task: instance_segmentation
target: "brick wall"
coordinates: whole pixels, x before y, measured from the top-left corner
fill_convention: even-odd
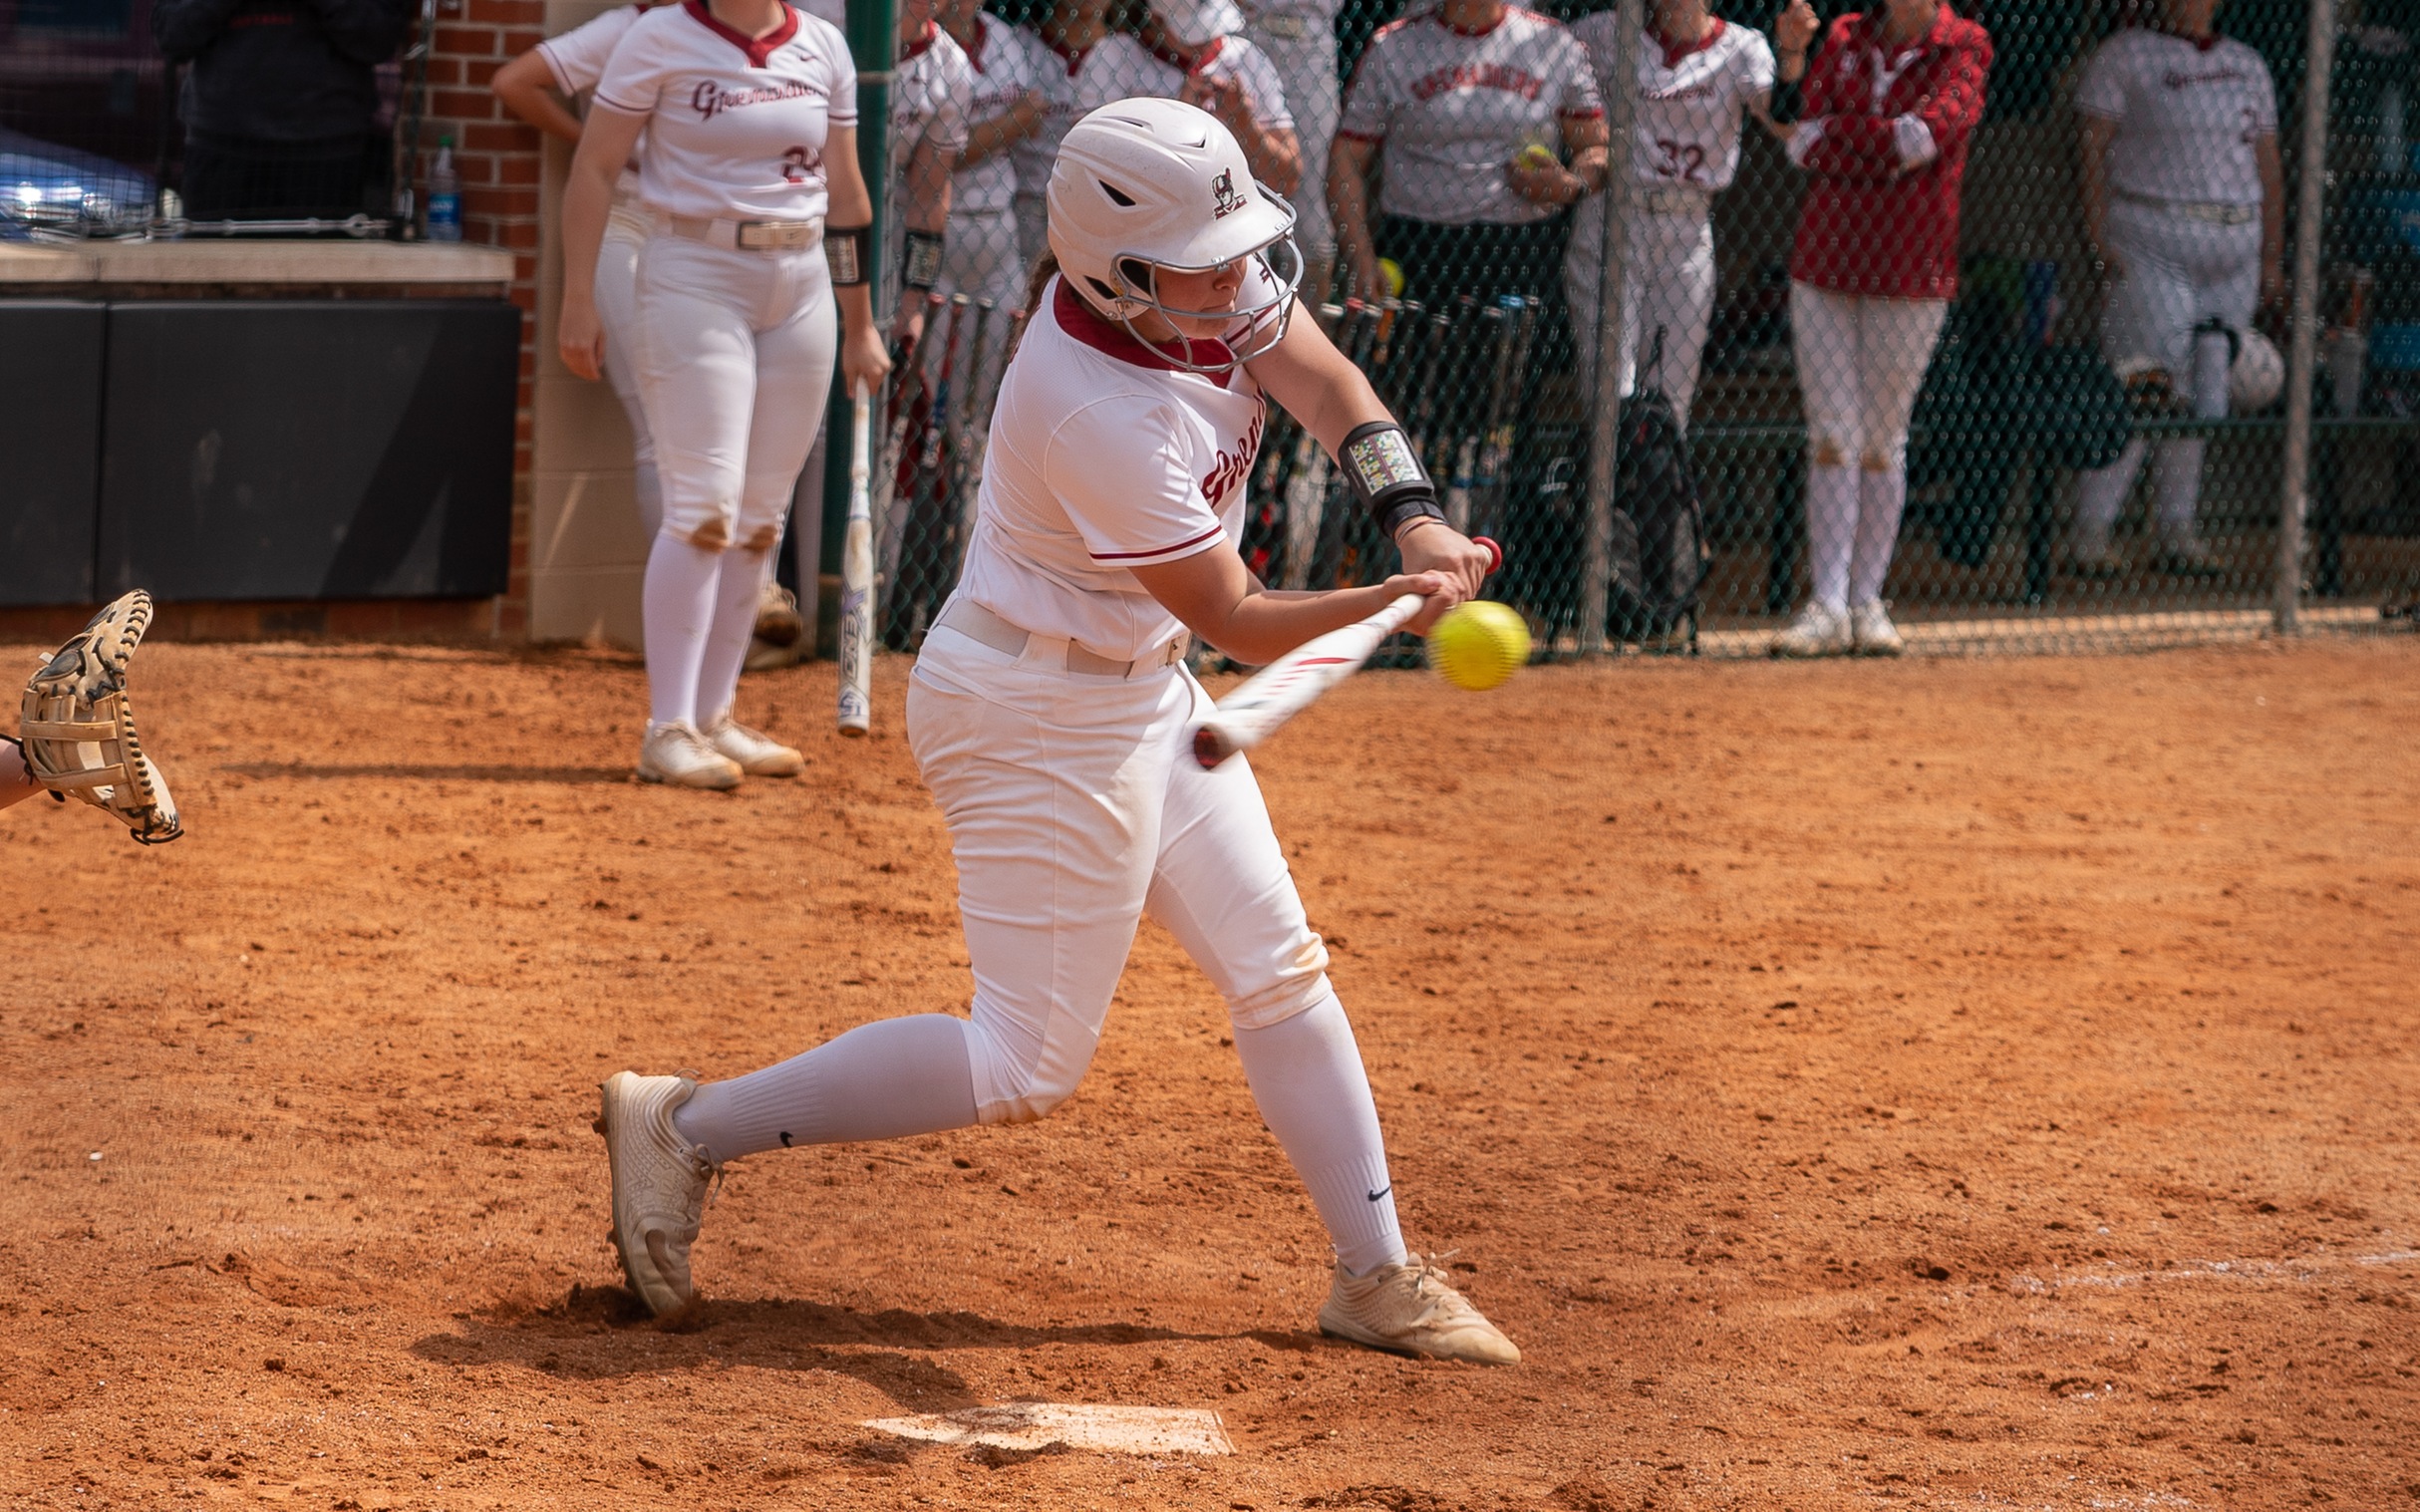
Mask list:
[[[436,38],[429,65],[429,108],[421,166],[423,184],[440,136],[452,135],[461,183],[464,241],[509,249],[514,255],[513,301],[525,312],[517,405],[513,520],[508,588],[493,623],[505,639],[523,638],[528,624],[535,316],[540,227],[541,136],[535,130],[506,116],[487,89],[493,74],[508,60],[543,40],[544,0],[441,0]]]

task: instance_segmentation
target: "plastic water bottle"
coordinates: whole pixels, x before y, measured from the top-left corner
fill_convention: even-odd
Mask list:
[[[459,177],[453,160],[453,137],[441,137],[439,152],[431,172],[427,216],[427,239],[434,242],[460,242],[461,236]]]

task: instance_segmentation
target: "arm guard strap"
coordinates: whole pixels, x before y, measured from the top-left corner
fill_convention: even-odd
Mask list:
[[[903,282],[910,289],[929,290],[936,286],[941,274],[945,241],[944,234],[911,229],[905,233],[905,261]]]
[[[835,288],[863,285],[867,282],[867,243],[870,226],[834,227],[827,225],[824,232],[824,247],[830,272],[830,281]]]
[[[1435,488],[1401,427],[1391,421],[1371,421],[1359,426],[1347,435],[1339,454],[1348,486],[1371,519],[1391,539],[1408,520],[1423,516],[1443,519]]]

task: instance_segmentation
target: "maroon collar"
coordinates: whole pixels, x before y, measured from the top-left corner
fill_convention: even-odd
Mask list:
[[[695,20],[743,51],[753,68],[764,68],[771,54],[795,37],[798,25],[798,11],[785,3],[783,22],[774,31],[761,38],[750,38],[715,17],[703,0],[684,0],[684,10]]]
[[[1185,371],[1165,349],[1143,342],[1122,324],[1106,318],[1070,287],[1063,272],[1058,280],[1053,303],[1053,313],[1060,329],[1073,339],[1124,363],[1154,371]],[[1221,341],[1196,339],[1186,342],[1185,357],[1194,364],[1210,367],[1233,361],[1233,352]]]
[[[986,72],[982,62],[982,56],[987,43],[987,31],[984,13],[978,10],[973,19],[972,35],[968,43],[961,46],[967,55],[974,71],[979,74]]]
[[[1720,18],[1715,17],[1703,35],[1697,39],[1675,42],[1665,38],[1651,28],[1649,34],[1662,48],[1664,68],[1668,70],[1676,68],[1688,57],[1711,48],[1724,32],[1727,24]]]
[[[926,29],[920,38],[899,48],[896,61],[903,63],[920,56],[931,49],[937,40],[940,29],[936,21],[928,19]]]

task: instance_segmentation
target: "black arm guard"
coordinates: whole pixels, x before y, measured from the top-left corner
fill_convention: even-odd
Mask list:
[[[945,240],[943,234],[911,229],[905,233],[905,258],[903,282],[909,289],[930,290],[938,283],[941,272]]]
[[[1339,454],[1348,486],[1380,529],[1391,539],[1404,524],[1415,517],[1445,518],[1437,503],[1437,493],[1401,427],[1390,421],[1372,421],[1355,428],[1346,438]]]
[[[824,233],[824,245],[831,283],[835,288],[862,285],[867,282],[867,244],[870,226],[832,227],[827,224]]]

